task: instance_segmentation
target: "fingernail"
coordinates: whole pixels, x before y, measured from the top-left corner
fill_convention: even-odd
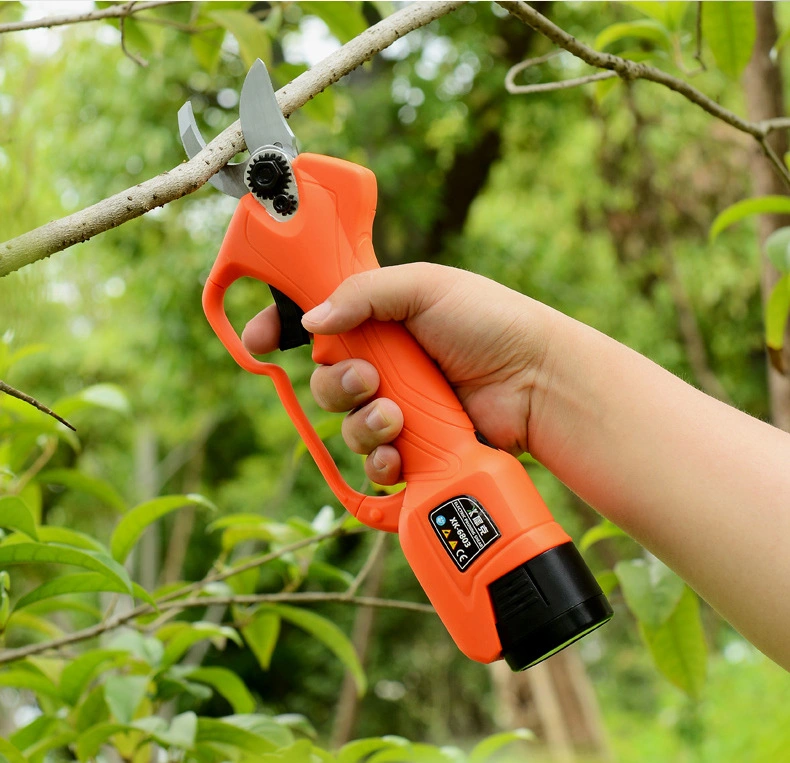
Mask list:
[[[326,319],[331,311],[331,304],[327,301],[325,301],[310,310],[303,315],[302,320],[303,324],[319,325]]]
[[[345,372],[341,378],[341,387],[346,394],[356,396],[368,391],[368,386],[364,380],[353,366]]]
[[[384,429],[389,426],[390,422],[389,421],[380,410],[379,406],[375,406],[368,414],[365,420],[368,427],[373,431],[379,431]]]
[[[383,471],[387,465],[385,460],[379,453],[378,449],[373,451],[370,457],[372,462],[373,467],[378,471]]]

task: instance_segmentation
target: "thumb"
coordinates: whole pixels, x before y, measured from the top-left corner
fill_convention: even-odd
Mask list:
[[[371,317],[381,321],[405,321],[425,310],[440,276],[440,267],[429,263],[414,263],[377,269],[356,274],[346,279],[325,301],[303,315],[302,324],[307,331],[318,334],[338,334],[353,329]]]

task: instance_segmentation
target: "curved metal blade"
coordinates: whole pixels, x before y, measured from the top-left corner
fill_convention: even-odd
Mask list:
[[[244,172],[247,161],[241,162],[227,164],[209,179],[210,184],[227,195],[241,198],[249,192],[244,182]],[[206,144],[196,123],[191,103],[187,101],[178,112],[178,121],[181,140],[187,155],[191,159],[204,148]]]
[[[261,59],[257,59],[248,72],[243,85],[240,98],[239,109],[242,131],[251,155],[263,146],[272,145],[279,146],[293,158],[298,154],[295,137],[281,111],[266,67]]]

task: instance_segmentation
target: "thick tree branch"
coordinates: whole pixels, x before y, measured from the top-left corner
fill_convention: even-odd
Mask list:
[[[0,24],[0,34],[21,31],[67,25],[78,23],[95,21],[112,18],[118,18],[122,19],[149,9],[174,4],[183,0],[153,0],[149,2],[133,2],[121,3],[105,8],[79,14],[68,14]]]
[[[197,190],[236,154],[246,148],[238,120],[222,132],[192,159],[147,181],[125,190],[80,211],[42,226],[0,245],[0,277],[144,214],[149,211]],[[278,91],[276,95],[283,114],[287,117],[316,95],[409,32],[424,26],[464,4],[464,0],[453,0],[446,2],[429,2],[415,3],[400,10],[365,31]]]
[[[790,172],[780,159],[772,152],[764,139],[773,130],[787,127],[787,119],[780,118],[757,122],[748,121],[722,106],[688,83],[648,64],[632,61],[615,55],[594,50],[563,30],[526,3],[519,0],[501,0],[497,3],[517,18],[562,48],[594,67],[612,71],[626,81],[643,79],[660,84],[680,94],[713,116],[756,139],[788,187],[790,187]]]

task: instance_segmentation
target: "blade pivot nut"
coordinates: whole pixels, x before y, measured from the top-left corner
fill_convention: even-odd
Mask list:
[[[290,179],[290,169],[287,162],[283,156],[269,151],[258,155],[249,164],[247,175],[247,183],[253,193],[260,199],[273,199],[280,194],[287,185]]]

